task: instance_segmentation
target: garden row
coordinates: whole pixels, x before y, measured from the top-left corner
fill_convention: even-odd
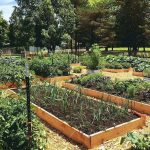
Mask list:
[[[92,70],[105,69],[126,69],[127,72],[129,69],[130,68],[134,68],[132,69],[136,72],[144,72],[144,76],[149,77],[150,77],[150,59],[135,57],[131,56],[127,56],[119,55],[120,56],[111,55],[103,56],[100,51],[99,47],[96,45],[94,46],[93,46],[90,53],[88,55],[88,53],[81,56],[80,59],[81,64],[87,66],[87,68]]]
[[[127,104],[121,107],[111,102],[106,102],[102,99],[98,100],[85,96],[78,91],[66,90],[47,83],[44,84],[35,86],[31,88],[31,99],[33,107],[33,111],[43,120],[63,133],[72,139],[76,141],[85,145],[86,147],[91,148],[97,146],[106,141],[119,136],[136,129],[141,128],[144,124],[145,126],[146,116],[143,115],[134,111],[129,110],[129,108]],[[27,135],[27,126],[25,117],[27,117],[25,113],[25,91],[20,91],[19,96],[10,90],[9,93],[14,95],[15,99],[9,98],[1,98],[1,105],[0,103],[2,118],[1,124],[3,124],[3,128],[1,134],[2,140],[2,149],[18,149],[16,148],[28,149],[29,147]],[[42,126],[35,116],[34,114],[32,117],[33,121],[32,124],[33,132],[32,145],[32,149],[42,149],[46,146],[45,135],[44,131]],[[19,139],[20,143],[18,145],[17,140]],[[6,124],[9,123],[9,126]]]
[[[74,61],[74,55],[60,54],[53,54],[52,56],[47,58],[41,57],[40,58],[38,57],[33,59],[28,62],[29,63],[30,73],[31,80],[32,80],[36,81],[36,77],[38,76],[42,77],[46,78],[46,77],[65,76],[71,75],[70,74],[70,63],[73,63]],[[4,58],[0,58],[0,71],[1,69],[0,76],[0,80],[2,85],[5,84],[9,87],[24,85],[25,75],[25,64],[26,60],[24,59]],[[37,76],[35,76],[36,74]]]

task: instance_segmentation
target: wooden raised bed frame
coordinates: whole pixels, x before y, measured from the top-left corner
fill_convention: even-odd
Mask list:
[[[144,126],[146,121],[146,116],[144,115],[138,114],[140,118],[136,119],[133,120],[116,126],[108,129],[107,130],[98,132],[94,134],[88,135],[80,131],[75,128],[70,126],[70,125],[56,117],[52,114],[34,104],[33,103],[35,114],[36,112],[37,116],[49,124],[53,127],[60,131],[67,136],[75,141],[84,145],[88,148],[93,148],[98,146],[108,140],[115,138],[131,131],[135,129],[138,129]]]
[[[64,81],[72,79],[74,76],[72,75],[68,76],[62,76],[50,78],[46,78],[39,76],[35,76],[35,77],[40,79],[42,81],[46,81],[50,83],[54,83],[60,81]],[[0,85],[0,90],[9,89],[9,88],[12,89],[16,89],[17,87],[17,85],[13,83],[9,83],[11,82],[4,84]],[[26,84],[25,86],[25,81],[24,83],[23,81],[22,86],[21,88],[25,88]]]
[[[133,76],[144,77],[144,73],[142,72],[135,72],[135,70],[132,74]]]
[[[50,78],[46,78],[39,76],[36,75],[36,77],[40,79],[42,81],[47,81],[51,83],[51,82],[54,83],[52,82],[64,81],[72,79],[74,76],[73,75],[65,76],[54,77]]]
[[[150,105],[140,102],[134,100],[130,100],[117,96],[113,95],[103,92],[101,92],[94,90],[86,88],[80,87],[78,85],[67,83],[62,83],[62,87],[65,88],[69,89],[70,90],[76,90],[80,88],[81,93],[85,95],[99,99],[103,99],[101,100],[112,102],[122,106],[126,104],[128,104],[130,109],[137,111],[141,113],[147,114],[150,115]]]
[[[98,146],[106,141],[117,137],[136,129],[142,128],[145,124],[146,120],[146,115],[145,115],[135,112],[134,113],[140,117],[138,118],[124,123],[108,129],[104,131],[102,131],[89,135],[86,134],[82,132],[71,126],[65,122],[61,120],[52,114],[43,109],[32,103],[33,109],[37,116],[50,125],[60,131],[65,135],[77,142],[82,144],[86,146],[88,148],[93,148]],[[13,91],[9,90],[7,90],[8,95],[15,97],[18,99],[18,95]]]
[[[9,88],[13,89],[17,88],[17,84],[9,82],[8,82],[5,84],[0,85],[0,90],[9,89]],[[21,85],[23,89],[25,86],[25,82],[22,82],[22,85]]]
[[[130,68],[128,69],[104,69],[101,71],[106,72],[117,73],[128,72],[132,69]]]

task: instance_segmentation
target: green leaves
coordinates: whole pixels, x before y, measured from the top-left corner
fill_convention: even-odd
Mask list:
[[[30,149],[28,144],[27,133],[27,122],[26,105],[25,101],[21,99],[19,100],[8,98],[0,98],[1,103],[0,104],[0,127],[0,147],[2,150],[6,150],[19,149],[26,150]],[[35,150],[36,149],[43,150],[45,149],[46,141],[46,134],[43,130],[43,127],[34,115],[32,113],[32,134],[31,149]]]
[[[21,82],[25,80],[25,76],[24,69],[23,67],[15,65],[15,64],[0,63],[0,71],[1,69],[0,76],[0,80],[2,83],[6,83],[10,82],[11,83],[19,85],[17,86],[21,85]]]
[[[127,134],[127,136],[122,138],[120,143],[122,144],[123,143],[126,141],[130,141],[132,145],[133,150],[149,150],[150,148],[150,134],[140,133],[133,133],[135,132]]]
[[[48,58],[44,58],[42,59],[36,58],[32,60],[31,61],[30,66],[31,70],[35,71],[35,74],[38,75],[45,77],[61,76],[65,75],[69,75],[70,71],[70,63],[74,62],[74,55],[69,55],[69,58],[67,54],[53,54]]]

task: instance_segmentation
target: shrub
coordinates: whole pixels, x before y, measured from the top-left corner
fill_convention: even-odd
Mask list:
[[[1,69],[0,74],[0,81],[5,84],[5,83],[9,82],[17,84],[18,86],[22,83],[21,82],[25,80],[25,69],[23,67],[14,65],[15,64],[8,64],[10,65],[6,64],[0,64],[0,71]]]
[[[80,67],[74,67],[73,70],[74,73],[81,73],[82,69],[82,67],[78,66]]]
[[[121,63],[121,64],[124,70],[125,69],[129,69],[131,66],[131,64],[129,63]]]
[[[110,77],[104,76],[101,74],[97,74],[99,73],[95,74],[86,75],[73,79],[71,82],[82,85],[82,86],[98,90],[105,91],[109,93],[121,96],[127,98],[144,101],[149,103],[150,101],[150,83],[148,82],[144,82],[143,80],[139,79],[128,80],[122,81],[117,80],[113,81]]]
[[[122,69],[124,67],[119,63],[114,63],[110,64],[112,63],[107,63],[105,66],[105,68],[112,69]]]
[[[150,67],[149,67],[145,69],[144,72],[144,76],[150,78]]]
[[[136,87],[132,85],[130,85],[127,89],[127,94],[129,98],[134,98],[134,95],[135,97],[137,90],[136,92]]]
[[[135,150],[149,150],[150,148],[150,134],[146,133],[133,133],[135,132],[127,134],[127,136],[122,138],[121,140],[121,144],[126,141],[130,141],[132,145],[132,149]]]
[[[70,71],[70,67],[68,63],[65,61],[57,59],[56,61],[56,57],[54,60],[51,56],[51,58],[45,58],[41,59],[37,58],[33,59],[30,63],[30,69],[33,70],[34,70],[35,74],[43,77],[50,77],[57,76],[68,75]]]
[[[46,134],[43,129],[43,125],[39,122],[35,116],[36,115],[32,115],[32,136],[31,145],[29,148],[29,142],[27,136],[27,121],[26,106],[26,102],[25,104],[24,100],[19,100],[8,98],[0,98],[1,103],[0,104],[0,149],[3,150],[28,150],[28,149],[35,150],[35,149],[44,150],[46,145]]]
[[[87,68],[93,70],[97,70],[98,68],[99,63],[99,59],[101,55],[101,51],[98,45],[97,44],[93,44],[91,50],[91,52],[90,53],[85,55],[85,54],[80,57],[80,60],[83,65],[87,66]]]

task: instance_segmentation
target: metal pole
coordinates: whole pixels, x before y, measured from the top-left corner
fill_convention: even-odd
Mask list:
[[[25,66],[26,74],[26,78],[25,76],[26,82],[26,90],[27,104],[27,114],[28,124],[27,122],[28,129],[28,133],[29,143],[29,145],[31,141],[30,140],[32,135],[31,122],[31,112],[30,97],[30,87],[29,72],[29,67],[27,62],[26,62]],[[26,57],[26,51],[25,53],[25,59]]]

